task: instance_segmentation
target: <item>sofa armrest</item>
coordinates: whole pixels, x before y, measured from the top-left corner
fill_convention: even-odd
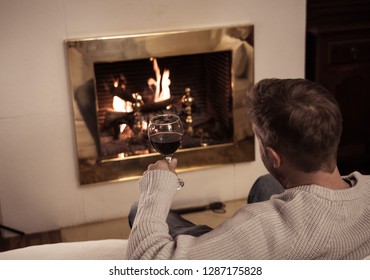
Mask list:
[[[108,239],[106,240],[87,241],[77,242],[65,242],[50,244],[31,246],[23,248],[2,252],[0,254],[0,259],[7,260],[119,260],[126,259],[127,240],[119,239]]]

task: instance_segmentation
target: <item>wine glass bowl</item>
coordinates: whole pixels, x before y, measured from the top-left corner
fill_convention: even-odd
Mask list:
[[[154,149],[162,155],[163,155],[168,162],[170,162],[174,154],[180,146],[184,132],[182,124],[180,119],[177,115],[171,114],[164,114],[152,117],[149,122],[147,130],[148,132],[148,137]],[[178,179],[178,184],[177,188],[180,189],[184,186],[184,182],[180,179]]]

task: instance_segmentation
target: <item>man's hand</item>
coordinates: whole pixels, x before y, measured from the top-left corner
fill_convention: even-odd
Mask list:
[[[175,174],[177,174],[175,170],[177,165],[177,159],[175,158],[173,158],[169,163],[165,160],[159,160],[155,163],[148,166],[147,171],[149,171],[158,169],[163,170],[167,170],[172,172]]]

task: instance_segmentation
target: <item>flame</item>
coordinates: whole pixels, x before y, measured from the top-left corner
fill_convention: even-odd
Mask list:
[[[117,96],[114,96],[113,99],[113,108],[115,111],[122,112],[132,112],[133,110],[132,103],[128,101],[126,101]]]
[[[119,85],[122,89],[126,89],[126,80],[124,76],[122,75],[119,76],[121,77],[114,78],[114,80],[113,84],[115,88],[119,87]]]
[[[171,82],[169,78],[170,74],[170,71],[167,69],[165,69],[163,73],[162,82],[161,81],[162,91],[160,95],[160,100],[164,100],[169,99],[171,95],[170,94],[170,90],[169,85],[170,87]]]
[[[147,130],[148,125],[148,121],[147,123],[144,119],[142,122],[142,126],[143,130]]]
[[[115,111],[122,112],[133,112],[132,103],[128,101],[126,101],[117,96],[114,96],[113,99],[113,108]],[[121,124],[120,127],[120,132],[122,133],[126,127],[126,124]]]
[[[170,87],[171,82],[169,78],[170,74],[170,72],[168,69],[164,69],[163,74],[161,76],[161,72],[156,58],[150,58],[151,61],[153,61],[153,69],[156,75],[156,79],[150,78],[148,81],[148,85],[151,86],[155,85],[156,89],[154,101],[157,102],[165,100],[170,98],[170,90],[169,85]]]
[[[155,91],[154,102],[157,102],[169,99],[171,96],[169,87],[171,83],[170,76],[170,71],[165,68],[162,75],[156,58],[149,58],[153,63],[153,69],[157,78],[149,78],[147,82],[149,87],[155,87]],[[130,101],[126,101],[117,96],[113,96],[113,107],[114,111],[121,112],[133,112],[133,105]],[[125,89],[125,84],[120,84],[120,78],[115,78],[113,84],[113,86],[116,88],[120,86]],[[126,124],[120,124],[120,132],[122,133],[126,127]],[[142,123],[142,127],[145,131],[148,125],[144,120]],[[133,93],[133,97],[141,102],[142,98],[140,95],[134,96]]]

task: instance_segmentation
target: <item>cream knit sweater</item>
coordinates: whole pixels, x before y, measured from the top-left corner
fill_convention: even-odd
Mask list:
[[[169,234],[166,219],[173,198],[176,192],[177,177],[172,172],[161,170],[147,172],[139,182],[141,194],[136,219],[129,240],[127,255],[129,259],[361,259],[370,254],[370,176],[364,176],[357,172],[346,177],[355,183],[352,188],[344,190],[332,190],[316,185],[304,185],[287,190],[282,194],[274,196],[268,201],[245,205],[232,217],[210,232],[199,237],[180,235],[174,241]]]

